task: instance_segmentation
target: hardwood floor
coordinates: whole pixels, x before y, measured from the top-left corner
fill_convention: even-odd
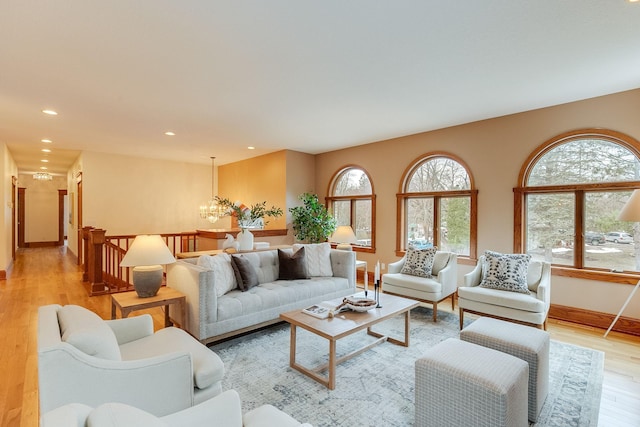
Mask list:
[[[0,426],[38,426],[37,337],[37,310],[39,306],[49,304],[77,304],[87,307],[106,319],[110,318],[110,296],[89,297],[87,288],[81,281],[82,271],[75,263],[75,259],[67,254],[65,247],[57,248],[39,248],[20,250],[13,268],[6,281],[0,281],[0,327],[2,331],[0,346]],[[599,425],[603,427],[640,426],[640,338],[613,332],[604,340],[604,330],[550,320],[548,329],[553,339],[599,350],[605,352],[605,368]],[[153,315],[156,329],[163,327],[164,317],[161,307],[145,311]],[[440,304],[440,310],[452,311],[449,303]]]

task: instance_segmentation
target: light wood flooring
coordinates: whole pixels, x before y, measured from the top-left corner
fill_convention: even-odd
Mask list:
[[[0,282],[0,329],[2,333],[0,343],[0,426],[38,426],[37,339],[37,307],[48,304],[77,304],[87,307],[106,319],[110,318],[110,296],[89,297],[86,287],[81,280],[82,274],[73,257],[67,254],[65,247],[57,248],[40,248],[20,250],[8,279]],[[610,427],[640,426],[640,338],[613,332],[603,339],[604,330],[551,320],[548,329],[553,339],[599,350],[605,352],[605,371],[599,423],[601,427]],[[146,311],[153,316],[156,329],[162,327],[164,319],[162,309],[157,308]],[[446,301],[440,304],[440,309],[451,311],[451,305]]]

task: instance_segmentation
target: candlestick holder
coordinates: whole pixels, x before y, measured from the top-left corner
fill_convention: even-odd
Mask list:
[[[380,304],[379,300],[380,288],[380,284],[378,279],[374,284],[374,298],[376,302],[376,308],[380,308],[382,307]]]

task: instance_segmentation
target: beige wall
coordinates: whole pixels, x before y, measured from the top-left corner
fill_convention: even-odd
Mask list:
[[[81,164],[83,193],[83,225],[106,229],[108,235],[163,233],[194,231],[199,228],[208,228],[210,224],[199,217],[198,206],[211,197],[211,166],[93,152],[82,152]]]
[[[0,201],[3,207],[0,228],[0,270],[8,271],[12,264],[12,177],[18,177],[17,167],[5,143],[0,143],[0,164],[2,167],[2,176],[3,180],[0,189]]]
[[[396,197],[405,168],[420,156],[435,151],[442,151],[455,155],[468,165],[479,193],[478,212],[478,253],[488,249],[509,252],[513,250],[513,189],[516,185],[520,168],[531,152],[553,136],[576,129],[599,127],[619,131],[640,140],[640,121],[637,116],[640,109],[640,89],[587,100],[497,118],[316,155],[316,189],[325,193],[331,176],[345,164],[355,164],[369,171],[377,197],[376,254],[358,254],[358,258],[368,261],[370,269],[376,260],[386,263],[396,260],[395,249]],[[631,290],[631,286],[553,276],[552,303],[616,314]],[[625,312],[627,316],[640,318],[640,297],[633,300]],[[472,267],[460,265],[458,281]]]
[[[66,177],[54,176],[53,180],[49,181],[37,181],[33,179],[31,175],[19,174],[19,186],[25,189],[25,243],[57,242],[59,230],[59,190],[63,190],[67,189],[67,182]]]

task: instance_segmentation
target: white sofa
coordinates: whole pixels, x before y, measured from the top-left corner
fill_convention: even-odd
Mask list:
[[[178,290],[186,295],[187,312],[185,329],[203,343],[209,343],[278,322],[281,313],[306,307],[319,302],[343,297],[355,293],[355,260],[356,256],[355,252],[331,249],[327,251],[332,272],[332,276],[312,276],[308,279],[278,280],[279,266],[278,251],[271,250],[243,253],[257,274],[259,285],[243,292],[239,289],[234,289],[220,296],[215,291],[216,281],[221,279],[210,269],[197,265],[198,258],[182,259],[167,267],[167,286]],[[290,254],[293,249],[286,249]],[[307,257],[309,262],[313,257]]]
[[[235,390],[229,390],[200,404],[160,418],[132,406],[119,403],[107,403],[95,408],[82,404],[69,404],[45,413],[41,420],[40,427],[138,427],[142,426],[147,427],[200,427],[213,426],[236,427],[311,427],[311,424],[302,424],[287,414],[270,405],[264,405],[242,415],[240,396]]]
[[[158,416],[170,414],[192,406],[218,395],[222,391],[221,383],[224,373],[224,364],[216,354],[184,331],[173,327],[161,329],[154,334],[152,317],[148,314],[128,318],[105,321],[88,309],[73,305],[49,305],[38,308],[38,369],[40,414],[67,404],[76,403],[94,406],[109,402],[120,402],[129,404]]]
[[[382,275],[382,290],[386,293],[392,294],[414,299],[423,302],[431,303],[433,308],[433,321],[437,322],[437,307],[439,302],[451,297],[453,310],[455,303],[455,295],[457,288],[457,254],[451,252],[441,251],[437,251],[434,256],[434,260],[431,272],[432,278],[427,278],[405,274],[401,272],[406,259],[406,254],[401,260],[388,264],[388,273]]]

